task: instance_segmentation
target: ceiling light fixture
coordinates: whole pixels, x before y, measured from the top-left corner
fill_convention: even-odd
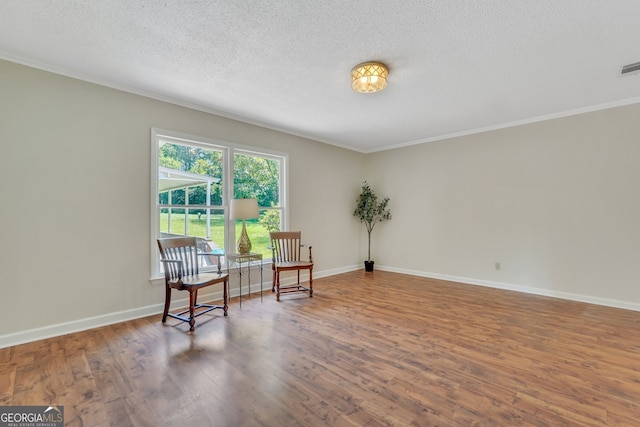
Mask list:
[[[386,65],[378,62],[366,62],[358,65],[353,68],[351,73],[352,79],[352,89],[357,92],[364,93],[373,93],[383,90],[387,85],[388,69]]]

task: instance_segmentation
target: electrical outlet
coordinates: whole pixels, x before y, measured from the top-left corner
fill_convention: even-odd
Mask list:
[[[501,270],[501,264],[500,262],[496,262],[495,265],[495,269],[497,270]]]

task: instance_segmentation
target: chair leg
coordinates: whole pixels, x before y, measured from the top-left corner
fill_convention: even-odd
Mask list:
[[[171,295],[171,288],[167,286],[166,287],[166,292],[164,310],[162,319],[162,323],[165,323],[167,318],[170,305]]]
[[[313,282],[312,273],[312,269],[309,270],[310,275],[309,280],[309,294],[310,298],[313,297]]]
[[[189,321],[190,327],[190,331],[194,331],[195,327],[195,307],[197,296],[197,290],[195,291],[190,291],[190,301],[189,310],[190,316]]]
[[[276,273],[275,269],[272,269],[273,273],[272,274],[272,292],[276,291],[275,290],[276,278]]]
[[[276,286],[275,284],[276,290],[276,299],[279,303],[280,299],[280,273],[281,272],[277,271],[275,273],[276,281],[275,279]]]

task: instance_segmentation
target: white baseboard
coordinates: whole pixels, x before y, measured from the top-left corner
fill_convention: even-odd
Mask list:
[[[385,266],[375,266],[379,270],[399,273],[422,277],[432,278],[472,285],[482,286],[513,291],[574,301],[623,309],[636,311],[640,311],[640,304],[616,300],[558,291],[491,281],[426,272]]]
[[[155,305],[101,315],[43,327],[4,335],[0,336],[0,348],[8,347],[34,341],[81,331],[95,328],[151,315],[162,313],[164,303]]]

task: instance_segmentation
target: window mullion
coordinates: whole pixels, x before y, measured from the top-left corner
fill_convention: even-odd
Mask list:
[[[189,207],[188,209],[189,201],[189,187],[184,188],[184,195],[185,199],[184,202],[185,206],[184,211],[184,234],[185,236],[189,235],[189,225],[188,227],[189,219]]]

